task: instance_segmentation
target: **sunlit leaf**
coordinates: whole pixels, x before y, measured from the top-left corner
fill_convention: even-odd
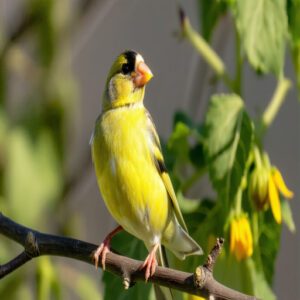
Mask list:
[[[206,158],[209,165],[209,171],[210,177],[215,188],[227,205],[229,201],[234,200],[235,195],[241,183],[242,178],[244,174],[251,147],[253,131],[251,122],[244,108],[243,101],[236,95],[219,95],[213,96],[210,102],[206,116],[205,123],[205,138],[204,142]]]
[[[287,27],[286,0],[237,0],[233,10],[237,27],[243,48],[251,65],[260,72],[265,73],[273,73],[278,77],[282,75],[283,71],[285,44],[287,36]]]

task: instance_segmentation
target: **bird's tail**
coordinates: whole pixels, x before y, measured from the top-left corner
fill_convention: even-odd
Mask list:
[[[158,285],[154,284],[154,288],[156,299],[157,300],[172,300],[174,299],[173,296],[171,289]],[[157,252],[156,257],[159,266],[168,267],[168,263],[166,253],[165,247],[161,245],[160,245]]]
[[[170,250],[180,259],[185,259],[186,256],[193,255],[202,255],[203,253],[202,249],[201,248],[198,244],[180,225],[176,220],[174,223],[170,223],[171,232],[172,232],[171,238],[167,239],[165,237],[164,244],[169,250]]]

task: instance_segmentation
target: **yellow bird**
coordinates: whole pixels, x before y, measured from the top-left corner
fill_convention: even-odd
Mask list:
[[[140,239],[144,242],[148,250],[149,254],[141,267],[146,269],[145,274],[146,280],[155,273],[157,262],[161,263],[161,245],[163,245],[174,253],[178,258],[183,259],[188,255],[202,255],[202,249],[189,235],[181,212],[176,197],[172,184],[164,163],[159,138],[151,117],[143,103],[145,86],[153,76],[151,71],[140,54],[133,51],[126,51],[117,57],[110,70],[103,95],[102,112],[97,119],[91,141],[92,156],[99,187],[108,210],[120,226],[110,233],[96,251],[94,255],[96,267],[100,256],[102,257],[102,265],[105,269],[105,257],[109,251],[110,241],[113,235],[123,229]],[[155,255],[158,250],[160,255]]]

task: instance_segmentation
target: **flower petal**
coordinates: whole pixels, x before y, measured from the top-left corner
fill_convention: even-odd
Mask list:
[[[293,197],[293,195],[294,195],[292,191],[288,189],[282,176],[280,172],[277,168],[274,168],[273,173],[272,171],[272,176],[275,183],[278,189],[285,198],[289,198],[289,199]]]
[[[274,181],[272,176],[270,176],[268,186],[269,196],[269,200],[271,207],[272,212],[275,219],[278,224],[280,224],[282,219],[281,216],[281,209],[279,197],[277,188]]]

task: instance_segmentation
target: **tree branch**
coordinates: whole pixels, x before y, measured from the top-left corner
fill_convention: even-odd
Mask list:
[[[93,253],[97,247],[96,245],[70,238],[41,233],[16,223],[0,213],[0,233],[22,245],[24,247],[24,251],[11,261],[3,265],[0,265],[0,279],[12,272],[33,258],[43,255],[51,255],[67,257],[86,262],[93,265]],[[206,297],[212,295],[219,299],[237,299],[242,300],[257,299],[254,297],[248,296],[224,286],[215,280],[212,273],[213,267],[215,262],[224,242],[224,239],[218,239],[216,244],[208,257],[206,264],[197,268],[194,274],[167,268],[157,267],[155,274],[148,281],[185,292]],[[137,281],[144,281],[144,270],[140,270],[141,261],[136,260],[111,252],[107,254],[106,265],[106,270],[123,278],[124,287],[127,288],[133,283]]]

